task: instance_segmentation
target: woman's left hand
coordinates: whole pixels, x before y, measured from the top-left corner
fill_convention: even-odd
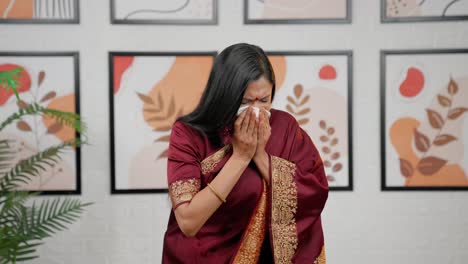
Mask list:
[[[270,137],[271,133],[271,129],[267,112],[262,108],[261,108],[259,116],[259,123],[258,132],[257,147],[255,155],[254,154],[254,159],[263,154],[265,154],[265,147]]]

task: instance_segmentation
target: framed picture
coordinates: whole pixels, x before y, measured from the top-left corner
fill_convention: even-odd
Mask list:
[[[111,24],[152,24],[175,25],[214,25],[218,24],[218,0],[161,0],[157,1],[143,0],[135,0],[131,1],[123,0],[111,0]]]
[[[351,23],[351,0],[291,0],[287,1],[281,0],[244,0],[244,24],[303,24],[326,23]]]
[[[440,21],[468,20],[468,1],[450,0],[427,1],[425,0],[381,0],[381,22],[417,22]]]
[[[455,49],[451,50],[387,50],[381,52],[381,142],[382,190],[468,190],[468,132],[467,112],[468,107],[468,49]]]
[[[214,60],[216,52],[168,53],[130,52],[109,52],[110,82],[109,97],[110,101],[111,175],[111,193],[154,193],[167,191],[167,152],[172,124],[180,116],[190,113],[196,106],[205,88]]]
[[[35,103],[46,108],[69,112],[80,113],[79,92],[79,58],[77,52],[0,52],[0,72],[6,72],[16,69],[21,69],[17,81],[19,82],[18,91],[23,103],[19,103],[11,90],[0,89],[0,116],[4,119],[31,103]],[[7,126],[1,133],[0,138],[12,140],[12,147],[15,151],[12,163],[16,164],[23,159],[28,158],[51,147],[81,136],[73,129],[63,125],[54,118],[43,115],[27,115]],[[21,185],[20,189],[30,191],[40,191],[44,194],[81,194],[80,167],[80,147],[77,148],[66,148],[60,156],[62,158],[52,167],[44,166],[46,170],[26,184]]]
[[[273,66],[276,78],[276,91],[272,106],[274,108],[286,111],[293,115],[310,137],[319,151],[324,164],[330,188],[334,190],[353,190],[352,166],[353,162],[352,153],[352,51],[299,52],[268,52],[268,56]]]
[[[0,23],[13,23],[36,24],[79,24],[79,0],[4,0],[0,0]]]

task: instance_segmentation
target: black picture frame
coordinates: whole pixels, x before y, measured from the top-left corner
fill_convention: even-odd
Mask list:
[[[276,56],[274,55],[285,56],[346,56],[347,60],[347,74],[348,78],[347,83],[347,108],[348,114],[347,116],[348,122],[347,126],[348,130],[348,154],[349,152],[348,161],[349,172],[348,175],[348,186],[330,186],[330,191],[353,191],[354,187],[353,182],[353,50],[334,50],[332,51],[266,51],[266,55]]]
[[[290,25],[299,24],[352,24],[352,0],[347,0],[346,13],[346,18],[328,18],[306,19],[252,19],[248,17],[249,11],[249,1],[263,1],[259,0],[244,0],[244,12],[243,16],[244,24],[249,25],[257,25],[280,24],[286,24]]]
[[[386,57],[393,55],[420,55],[447,54],[468,53],[468,49],[412,49],[410,50],[381,50],[380,53],[380,136],[381,164],[381,191],[454,191],[468,191],[468,187],[458,186],[420,186],[422,187],[411,186],[407,187],[403,186],[388,186],[386,180],[386,168],[386,147],[387,149],[386,139],[387,135],[386,126]]]
[[[213,0],[213,18],[209,20],[185,19],[184,20],[180,19],[122,19],[116,18],[115,14],[116,10],[116,5],[115,0],[110,0],[110,14],[111,24],[130,25],[183,25],[188,26],[195,25],[193,26],[199,25],[197,26],[204,25],[218,25],[219,4],[217,0]]]
[[[19,52],[13,51],[9,51],[7,52],[0,52],[0,57],[9,57],[7,56],[16,57],[72,57],[73,59],[74,73],[75,111],[76,114],[80,114],[80,82],[79,59],[79,51],[55,51],[51,52],[23,51]],[[76,190],[48,190],[40,191],[40,195],[81,195],[81,147],[77,146],[76,149],[76,153],[75,157],[76,167],[75,174],[76,172]],[[80,138],[81,134],[77,131],[75,131],[75,137]]]
[[[380,1],[381,23],[400,23],[423,22],[438,22],[455,21],[459,21],[468,20],[468,14],[463,16],[424,16],[402,17],[388,17],[386,13],[387,6],[387,2],[386,0],[382,0]]]
[[[44,19],[40,18],[26,19],[0,19],[0,24],[80,24],[80,0],[72,0],[74,2],[70,5],[73,5],[73,19],[48,19],[50,18]],[[55,10],[67,12],[65,6],[58,6],[60,2],[59,0],[56,7],[52,7],[53,13]],[[36,6],[37,9],[41,8],[40,6]],[[56,1],[53,1],[54,6]],[[69,2],[70,0],[64,0]]]
[[[114,68],[113,60],[114,56],[212,56],[213,58],[217,55],[217,51],[205,51],[183,52],[145,52],[139,51],[135,52],[131,51],[109,51],[108,54],[109,78],[109,122],[110,128],[109,132],[110,140],[110,160],[111,182],[111,194],[141,194],[164,193],[169,193],[167,188],[125,189],[117,189],[116,187],[115,144],[115,133],[114,104],[114,95],[113,90],[114,82],[113,78]]]

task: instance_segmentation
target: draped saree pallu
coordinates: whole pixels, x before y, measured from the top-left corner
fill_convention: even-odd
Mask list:
[[[324,242],[320,216],[328,195],[328,185],[319,154],[309,137],[297,124],[294,118],[285,112],[272,109],[270,121],[272,133],[266,149],[269,154],[269,185],[263,178],[253,162],[249,165],[227,198],[227,202],[218,209],[199,231],[195,237],[184,237],[178,226],[172,210],[167,231],[164,238],[163,263],[266,263],[265,258],[276,264],[298,263],[325,264]],[[174,210],[181,204],[189,202],[198,191],[206,187],[206,183],[214,179],[232,154],[232,146],[228,144],[221,148],[213,148],[206,138],[184,124],[175,123],[171,137],[171,143],[168,154],[168,169],[169,191]],[[186,144],[171,144],[185,139]]]

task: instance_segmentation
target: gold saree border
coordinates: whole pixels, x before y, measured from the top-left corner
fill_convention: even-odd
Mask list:
[[[320,254],[316,259],[313,264],[326,264],[326,261],[325,248],[326,247],[322,246],[322,249]]]
[[[195,195],[200,189],[200,180],[195,178],[192,178],[188,179],[180,180],[176,181],[170,185],[170,196],[172,201],[173,207],[175,207],[179,204],[183,202],[191,201],[192,199]]]
[[[263,181],[263,190],[261,196],[252,216],[235,257],[232,263],[235,264],[252,264],[257,263],[260,255],[263,242],[265,238],[266,218],[267,193],[267,189],[265,181]]]
[[[214,153],[203,160],[201,162],[201,170],[203,175],[205,175],[213,171],[216,166],[226,155],[230,150],[231,149],[231,145],[225,145],[224,147]]]
[[[272,175],[271,180],[272,198],[272,207],[271,212],[272,216],[271,223],[274,259],[276,264],[282,264],[291,263],[298,246],[298,237],[295,216],[297,209],[297,204],[298,200],[297,195],[297,187],[294,180],[294,176],[296,169],[296,165],[293,163],[281,158],[275,156],[271,156],[271,165]]]

